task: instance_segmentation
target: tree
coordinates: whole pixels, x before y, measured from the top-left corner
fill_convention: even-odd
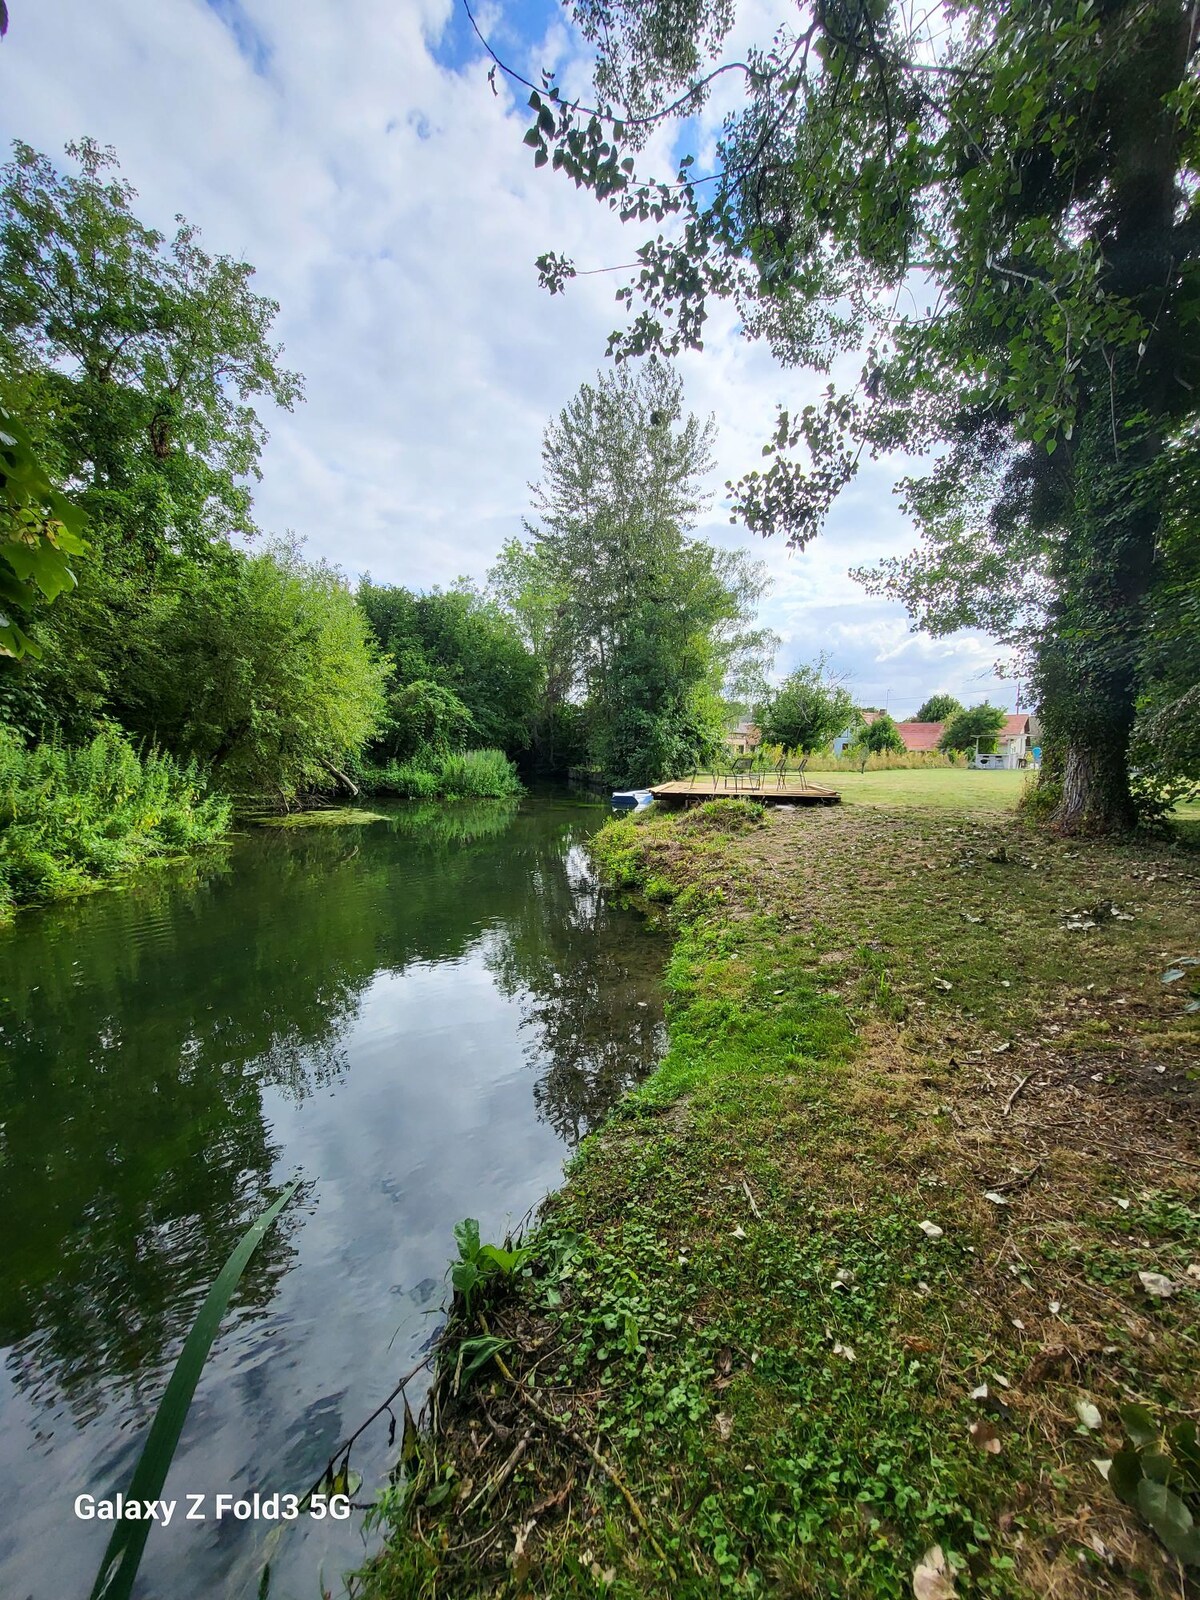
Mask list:
[[[978,740],[983,749],[990,751],[995,749],[995,736],[1005,724],[1007,713],[1001,709],[984,702],[970,709],[961,711],[950,719],[940,738],[938,748],[945,753],[963,752],[973,749]]]
[[[919,722],[945,722],[964,709],[961,703],[953,696],[945,692],[932,694],[920,707],[911,721]]]
[[[358,589],[358,603],[379,646],[393,660],[399,688],[420,682],[437,686],[459,702],[467,717],[453,737],[460,742],[470,733],[475,743],[517,754],[527,747],[539,689],[540,667],[511,619],[493,602],[463,580],[450,589],[421,594],[396,586],[377,585],[365,579]]]
[[[248,559],[230,551],[215,569],[206,569],[196,589],[159,598],[133,669],[129,723],[135,731],[217,768],[217,781],[232,791],[289,798],[301,791],[326,788],[362,750],[383,719],[389,667],[376,648],[365,619],[343,577],[323,562],[304,562],[296,546],[279,543]]]
[[[34,408],[68,479],[83,486],[83,504],[93,520],[93,536],[138,552],[151,568],[166,550],[202,550],[217,538],[254,531],[246,479],[256,477],[265,431],[253,405],[260,396],[288,409],[301,397],[301,379],[279,366],[280,349],[269,341],[278,304],[251,291],[252,266],[202,250],[196,229],[182,220],[170,241],[132,215],[135,190],[117,175],[116,153],[86,140],[66,148],[79,174],[60,174],[45,157],[17,141],[0,190],[0,381],[24,373],[36,381]]]
[[[474,720],[464,704],[453,692],[434,682],[418,679],[392,689],[387,698],[383,727],[373,743],[373,753],[385,760],[407,762],[439,757],[452,751],[466,748],[475,730]]]
[[[859,718],[852,696],[846,688],[827,679],[823,659],[812,665],[801,666],[786,678],[773,696],[758,708],[757,719],[765,742],[808,754],[822,749],[843,731],[855,725]]]
[[[1061,752],[1062,792],[1055,820],[1064,831],[1108,830],[1129,825],[1128,752],[1163,521],[1173,496],[1195,508],[1200,322],[1194,314],[1200,248],[1195,17],[1185,0],[1020,0],[1001,6],[981,0],[918,12],[897,0],[807,5],[737,61],[717,63],[735,15],[727,0],[701,0],[681,13],[664,0],[572,0],[569,10],[597,51],[595,107],[567,101],[549,74],[531,96],[533,157],[589,188],[627,221],[679,224],[640,247],[637,277],[618,293],[638,314],[609,340],[618,358],[700,346],[710,298],[734,298],[748,336],[765,339],[784,364],[826,370],[839,355],[861,360],[859,384],[778,421],[766,473],[749,472],[735,488],[735,510],[750,529],[806,544],[866,454],[945,448],[930,473],[902,486],[926,543],[910,561],[877,568],[874,581],[907,602],[922,626],[938,632],[973,621],[1018,644],[1031,659],[1048,737]],[[717,140],[716,169],[697,180],[690,155],[667,183],[639,177],[636,157],[659,125],[694,117],[715,77],[744,87]],[[557,293],[576,272],[572,262],[550,253],[539,260],[543,283]]]
[[[78,170],[65,174],[21,142],[0,177],[0,409],[20,417],[26,443],[45,463],[41,506],[66,532],[45,521],[38,560],[62,596],[36,619],[43,660],[0,661],[0,715],[30,737],[56,730],[71,738],[89,737],[99,718],[137,719],[128,677],[132,661],[145,661],[146,626],[156,602],[204,588],[201,568],[212,566],[211,582],[225,582],[229,536],[254,534],[249,487],[266,434],[254,406],[264,399],[288,408],[300,397],[300,379],[282,368],[269,332],[278,307],[252,291],[250,265],[202,251],[196,231],[183,221],[169,241],[134,216],[135,191],[118,175],[115,155],[86,140],[67,149]],[[72,588],[66,558],[78,555],[77,529],[46,485],[63,484],[87,520],[88,560],[84,585]]]
[[[903,753],[906,748],[904,741],[893,718],[885,710],[859,730],[854,743],[868,754]]]
[[[506,554],[496,578],[527,629],[538,628],[549,652],[546,682],[555,684],[553,705],[581,702],[588,758],[616,782],[646,784],[709,760],[720,743],[726,700],[773,655],[775,636],[753,624],[754,608],[766,585],[763,569],[740,552],[719,551],[688,534],[705,502],[700,481],[711,465],[713,425],[683,414],[682,381],[665,363],[651,361],[638,368],[624,367],[584,386],[544,432],[542,481],[534,487],[535,520],[527,525],[527,543]]]

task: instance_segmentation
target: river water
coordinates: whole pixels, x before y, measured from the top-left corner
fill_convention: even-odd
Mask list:
[[[269,1542],[270,1525],[214,1519],[216,1494],[306,1490],[340,1438],[357,1426],[415,1361],[438,1325],[455,1220],[477,1216],[484,1238],[498,1239],[557,1183],[569,1151],[661,1054],[661,942],[599,894],[582,845],[605,812],[562,796],[505,805],[395,807],[380,823],[252,831],[203,861],[149,875],[123,891],[25,915],[0,938],[0,1587],[4,1600],[85,1600],[111,1527],[75,1516],[76,1495],[109,1496],[127,1485],[152,1413],[198,1306],[235,1241],[281,1182],[300,1172],[312,1188],[261,1247],[241,1283],[197,1391],[165,1490],[181,1503],[169,1528],[152,1527],[136,1593],[172,1600],[257,1594],[263,1559],[271,1559],[270,1596],[309,1600],[364,1557],[360,1524],[297,1523]],[[391,1460],[385,1418],[354,1449],[368,1494]],[[187,1494],[204,1494],[205,1522],[183,1522]]]

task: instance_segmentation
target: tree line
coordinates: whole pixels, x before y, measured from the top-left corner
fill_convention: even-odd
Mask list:
[[[169,237],[141,222],[113,152],[86,140],[68,148],[65,170],[21,142],[0,176],[0,725],[11,806],[3,844],[11,893],[36,899],[57,880],[48,863],[72,856],[57,882],[104,872],[96,833],[73,832],[67,814],[111,812],[113,774],[128,774],[137,751],[155,752],[154,784],[169,781],[179,836],[189,833],[182,814],[216,789],[244,805],[292,803],[320,793],[509,795],[519,788],[515,764],[545,775],[588,764],[616,780],[647,782],[710,758],[720,743],[729,700],[763,679],[776,641],[753,621],[765,580],[760,565],[691,536],[712,454],[713,424],[684,413],[681,380],[662,362],[604,375],[584,386],[545,431],[543,467],[524,534],[501,550],[485,588],[466,581],[427,593],[363,579],[356,588],[292,537],[269,536],[255,522],[252,494],[267,436],[262,412],[299,404],[304,387],[271,334],[279,307],[255,291],[250,264],[209,253],[186,221]],[[35,795],[43,772],[90,785],[88,802],[51,819]],[[166,839],[125,831],[122,860],[166,849]]]

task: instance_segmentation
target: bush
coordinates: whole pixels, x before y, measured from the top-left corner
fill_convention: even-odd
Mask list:
[[[483,749],[448,755],[440,763],[441,792],[449,796],[467,798],[503,798],[519,793],[522,788],[515,766],[500,749]]]
[[[140,754],[122,733],[107,728],[81,748],[50,741],[29,748],[9,729],[0,728],[0,919],[17,907],[79,894],[121,876],[144,861],[173,855],[217,839],[227,829],[231,808],[226,796],[208,793],[206,775],[195,763],[181,763],[154,748]]]
[[[515,766],[501,750],[486,749],[455,753],[436,758],[426,767],[415,762],[361,763],[355,771],[368,793],[414,799],[435,797],[500,799],[519,794],[523,790]]]

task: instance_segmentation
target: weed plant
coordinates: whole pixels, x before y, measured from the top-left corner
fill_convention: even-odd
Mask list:
[[[87,745],[74,748],[53,740],[28,748],[12,731],[0,728],[0,920],[7,920],[17,908],[80,894],[121,877],[145,861],[180,855],[219,838],[229,826],[230,804],[225,796],[209,792],[205,772],[194,763],[182,763],[154,748],[139,752],[121,732],[105,728]]]
[[[412,799],[435,798],[500,799],[518,794],[523,790],[515,766],[500,749],[482,749],[429,757],[425,762],[391,762],[379,765],[364,765],[361,771],[362,782],[369,793]]]

